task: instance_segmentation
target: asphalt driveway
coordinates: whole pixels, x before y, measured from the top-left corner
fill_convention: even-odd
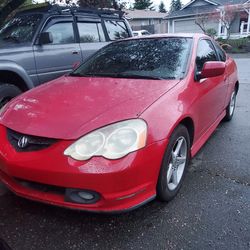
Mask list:
[[[250,69],[250,58],[237,58],[241,83],[235,116],[231,122],[221,124],[213,135],[196,157],[192,160],[183,187],[177,197],[167,205],[156,200],[132,212],[119,215],[98,215],[68,210],[41,204],[19,198],[10,193],[5,193],[0,187],[0,236],[14,249],[51,249],[162,249],[238,249],[250,250]]]

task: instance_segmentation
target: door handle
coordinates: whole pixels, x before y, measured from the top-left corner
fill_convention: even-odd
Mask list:
[[[72,52],[73,55],[78,55],[79,53],[79,51],[75,50],[73,51]]]

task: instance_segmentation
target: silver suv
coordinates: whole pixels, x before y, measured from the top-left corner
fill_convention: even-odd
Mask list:
[[[123,17],[123,12],[119,11],[84,9],[73,7],[60,7],[56,5],[47,5],[45,6],[21,11],[0,29],[0,107],[14,97],[22,92],[67,73],[71,71],[73,67],[79,64],[96,51],[111,41],[132,36],[132,32],[128,23]]]

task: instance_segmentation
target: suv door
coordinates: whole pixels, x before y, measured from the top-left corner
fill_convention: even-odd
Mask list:
[[[73,17],[55,17],[49,20],[41,32],[50,32],[53,38],[53,42],[49,44],[41,45],[34,45],[34,52],[37,70],[38,77],[41,83],[51,80],[58,77],[71,71],[74,65],[80,63],[81,59],[80,47],[76,40],[74,29]]]
[[[82,56],[83,61],[99,49],[106,45],[108,45],[107,44],[104,33],[103,28],[101,21],[101,19],[95,18],[89,18],[77,16],[77,25],[79,36],[80,45]]]
[[[197,121],[197,127],[198,125],[197,131],[201,131],[201,134],[208,129],[216,120],[223,111],[224,107],[224,104],[227,92],[226,75],[226,70],[223,75],[215,77],[207,78],[201,80],[196,82],[197,89],[199,94],[198,109],[196,112],[199,116],[199,121]],[[196,73],[201,71],[205,62],[212,61],[219,61],[217,54],[213,45],[212,41],[208,39],[203,39],[198,42],[196,61]]]

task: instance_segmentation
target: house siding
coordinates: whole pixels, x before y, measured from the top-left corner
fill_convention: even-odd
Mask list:
[[[131,26],[135,26],[146,25],[158,24],[161,23],[162,20],[160,19],[150,19],[144,18],[146,19],[138,19],[128,20]]]
[[[169,20],[169,33],[178,32],[192,33],[197,32],[202,33],[202,31],[196,23],[195,25],[195,17],[191,17],[189,18],[177,18],[173,20]],[[218,32],[218,22],[214,21],[209,21],[208,23],[207,21],[206,29],[212,28],[215,29],[216,32]],[[174,26],[174,30],[173,32],[173,28]]]
[[[198,0],[194,2],[193,3],[186,7],[186,9],[189,8],[201,6],[206,6],[211,5],[211,4],[202,0]]]

